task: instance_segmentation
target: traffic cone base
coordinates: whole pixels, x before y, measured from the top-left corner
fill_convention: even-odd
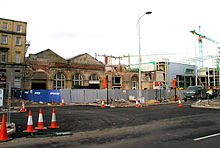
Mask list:
[[[61,128],[55,124],[57,123],[52,123],[51,121],[51,126],[48,126],[48,128],[52,129],[56,129]]]
[[[34,133],[38,131],[36,130],[25,130],[22,132],[29,133]]]
[[[43,129],[47,129],[47,127],[35,127],[35,129],[39,130]]]
[[[25,112],[28,111],[24,108],[23,108],[19,111],[21,112]]]
[[[9,138],[7,133],[6,120],[6,116],[4,113],[2,116],[2,124],[0,134],[0,142],[3,142],[8,141],[13,139],[11,138]]]
[[[9,138],[5,140],[0,140],[0,142],[6,142],[12,140],[13,140],[13,138]]]

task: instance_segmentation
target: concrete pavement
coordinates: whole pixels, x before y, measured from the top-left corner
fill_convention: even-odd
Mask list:
[[[204,108],[219,109],[220,109],[220,98],[216,98],[214,99],[201,100],[194,102],[191,106],[191,107]]]

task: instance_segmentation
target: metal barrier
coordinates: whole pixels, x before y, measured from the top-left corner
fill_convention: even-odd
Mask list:
[[[138,90],[124,90],[116,89],[112,90],[102,89],[63,89],[59,90],[23,90],[22,93],[22,99],[31,100],[31,101],[52,102],[52,101],[57,102],[61,102],[61,98],[64,98],[66,104],[67,103],[79,103],[94,102],[98,101],[109,98],[108,99],[113,101],[128,100],[130,96],[131,97],[136,98],[138,95]],[[175,94],[175,90],[167,90],[163,89],[159,90],[153,89],[155,90],[143,90],[141,91],[142,97],[144,100],[142,101],[153,100],[151,99],[159,100],[163,98],[169,98],[174,96]],[[183,97],[184,90],[177,90],[176,93],[180,98],[184,98]]]
[[[78,103],[95,102],[100,100],[107,99],[116,101],[119,100],[128,100],[129,98],[129,96],[133,96],[135,99],[138,95],[138,94],[137,90],[123,90],[117,89],[113,90],[101,89],[62,89],[60,90],[61,96],[65,99],[65,103]],[[175,90],[164,90],[160,89],[162,90],[142,90],[142,95],[145,101],[149,100],[154,99],[158,100],[164,98],[169,98],[174,96],[175,94]],[[180,98],[183,98],[183,94],[184,90],[177,90],[176,93]]]

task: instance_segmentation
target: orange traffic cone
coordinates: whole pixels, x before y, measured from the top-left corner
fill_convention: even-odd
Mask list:
[[[56,116],[56,111],[54,107],[52,110],[52,117],[50,126],[48,128],[56,129],[60,127],[58,125],[57,127]]]
[[[2,122],[0,134],[0,140],[1,142],[11,140],[11,138],[8,138],[7,130],[6,123],[6,116],[4,113],[2,116]]]
[[[136,99],[136,103],[135,107],[138,108],[139,107],[139,103]]]
[[[61,101],[61,105],[65,105],[64,98],[62,96]]]
[[[37,132],[37,130],[34,130],[33,123],[32,114],[31,110],[29,110],[28,115],[27,129],[22,132],[29,132],[30,133]]]
[[[55,103],[53,97],[52,100],[51,104],[54,105]]]
[[[182,106],[181,100],[182,99],[178,98],[178,105],[179,107]]]
[[[37,127],[34,128],[37,129],[46,129],[48,128],[44,127],[43,116],[43,112],[42,108],[40,108],[39,113],[39,115]]]
[[[104,100],[103,102],[102,100],[101,108],[105,108]]]
[[[26,112],[27,110],[25,108],[25,101],[22,101],[22,109],[21,107],[20,112]]]

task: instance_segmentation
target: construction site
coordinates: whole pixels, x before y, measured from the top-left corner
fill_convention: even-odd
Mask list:
[[[196,30],[189,31],[196,39],[194,53],[192,57],[177,60],[178,55],[174,53],[166,53],[141,55],[134,55],[130,54],[118,56],[95,53],[94,57],[88,53],[84,53],[68,58],[64,58],[50,49],[43,50],[37,53],[24,57],[30,45],[29,42],[20,42],[20,39],[26,39],[26,22],[17,21],[0,18],[3,30],[0,29],[0,34],[5,40],[0,45],[0,109],[2,117],[0,136],[0,142],[11,141],[8,147],[13,147],[17,145],[21,147],[44,147],[49,146],[43,144],[50,144],[58,146],[72,146],[77,147],[82,144],[91,146],[102,145],[102,142],[107,143],[114,142],[125,136],[125,140],[132,138],[136,139],[138,134],[132,134],[134,131],[133,127],[138,128],[143,126],[144,131],[143,136],[158,130],[154,127],[155,121],[160,121],[155,124],[163,130],[178,129],[177,125],[193,127],[185,120],[185,116],[195,115],[205,113],[202,110],[193,108],[191,104],[202,107],[219,106],[220,86],[220,66],[218,42],[203,33],[200,26]],[[203,42],[209,42],[216,45],[216,53],[212,55],[207,54],[207,49]],[[11,30],[6,24],[17,24],[17,31]],[[6,37],[16,38],[16,43],[12,42],[8,43]],[[196,97],[196,91],[188,90],[192,87],[196,87],[199,93]],[[65,136],[69,136],[68,139],[74,139],[73,143],[65,141]],[[113,135],[109,135],[102,131],[110,129]],[[27,138],[37,138],[35,142],[31,143]],[[121,128],[126,129],[126,133],[117,132]],[[167,129],[163,129],[164,125],[161,123],[169,123]],[[61,140],[66,142],[65,145],[55,140]],[[5,143],[0,143],[0,146],[7,147]],[[148,131],[148,126],[152,127],[153,131]],[[98,137],[96,145],[92,143]],[[180,118],[180,123],[175,118]],[[56,138],[60,136],[64,136],[64,138]],[[176,58],[171,58],[173,54]],[[171,118],[173,122],[168,122]],[[24,30],[18,30],[23,27]],[[109,137],[113,139],[108,141]],[[58,118],[55,117],[57,112]],[[43,112],[45,117],[43,120]],[[190,132],[190,136],[194,135]]]

